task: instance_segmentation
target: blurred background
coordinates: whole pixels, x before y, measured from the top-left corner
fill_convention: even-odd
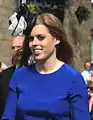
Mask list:
[[[93,68],[93,0],[63,0],[64,12],[64,19],[63,24],[65,28],[68,38],[74,50],[75,67],[80,71],[82,71],[84,68],[84,61],[87,60],[87,59],[91,61],[92,66]],[[25,3],[29,5],[30,3],[31,5],[31,0],[0,0],[0,61],[4,63],[9,66],[11,65],[11,49],[10,44],[11,36],[8,30],[9,24],[9,18],[13,13],[18,8],[20,4]]]

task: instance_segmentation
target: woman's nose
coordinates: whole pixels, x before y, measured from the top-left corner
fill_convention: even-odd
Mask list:
[[[39,42],[39,41],[35,36],[32,42],[33,45],[37,45]]]

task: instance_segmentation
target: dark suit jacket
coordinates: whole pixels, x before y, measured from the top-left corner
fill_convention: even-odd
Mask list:
[[[5,104],[8,92],[10,79],[11,79],[12,75],[15,70],[15,66],[11,66],[13,67],[10,67],[2,72],[0,76],[0,119],[4,111]]]

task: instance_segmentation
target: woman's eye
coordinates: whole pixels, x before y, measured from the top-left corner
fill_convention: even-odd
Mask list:
[[[45,38],[45,36],[39,35],[37,35],[36,38],[37,39],[41,41]],[[29,36],[28,40],[31,41],[33,41],[35,37],[33,36]]]
[[[42,40],[46,37],[44,36],[39,35],[37,36],[36,36],[38,40]]]
[[[28,40],[29,38],[29,41],[33,41],[34,39],[34,37],[33,36],[29,36]]]

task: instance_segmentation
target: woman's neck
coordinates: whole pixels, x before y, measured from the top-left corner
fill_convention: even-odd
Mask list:
[[[40,62],[40,61],[36,63],[36,68],[38,72],[43,74],[50,73],[54,72],[55,71],[61,67],[63,65],[61,64],[65,64],[56,58],[54,59],[55,58],[52,59],[51,57],[51,60],[48,60]]]

